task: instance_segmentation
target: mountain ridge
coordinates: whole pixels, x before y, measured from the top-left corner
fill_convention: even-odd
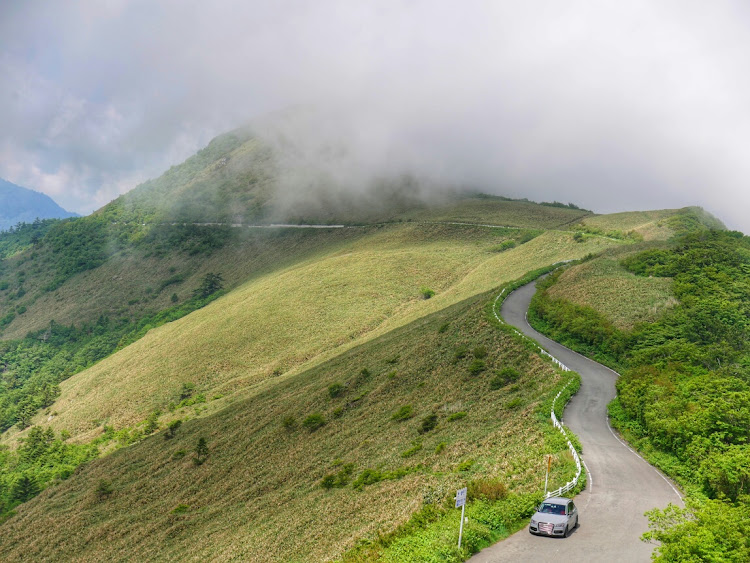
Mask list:
[[[0,231],[7,230],[21,223],[31,223],[38,219],[61,219],[75,217],[80,215],[68,211],[59,206],[52,198],[43,193],[20,186],[0,178]]]

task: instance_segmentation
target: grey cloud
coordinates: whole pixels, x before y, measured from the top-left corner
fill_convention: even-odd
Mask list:
[[[326,173],[353,187],[372,176],[408,171],[441,183],[469,184],[511,196],[568,201],[603,212],[700,204],[735,228],[750,232],[744,209],[750,208],[750,166],[743,150],[750,132],[750,80],[745,69],[750,42],[745,30],[749,14],[744,2],[465,2],[415,1],[345,2],[173,2],[16,3],[0,20],[0,123],[0,177],[47,192],[73,211],[87,212],[186,157],[218,133],[277,110],[298,104],[318,108],[317,120],[294,125],[302,161],[320,164],[320,148],[334,143],[346,147],[346,157],[325,162]]]

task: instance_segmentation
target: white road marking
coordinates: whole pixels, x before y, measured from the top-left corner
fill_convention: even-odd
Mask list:
[[[632,449],[623,441],[615,434],[609,422],[609,418],[606,419],[607,425],[610,432],[615,439],[623,446],[627,449],[634,455],[640,459],[645,463],[666,482],[679,498],[683,501],[683,498],[681,494],[663,474],[646,460],[642,456]]]

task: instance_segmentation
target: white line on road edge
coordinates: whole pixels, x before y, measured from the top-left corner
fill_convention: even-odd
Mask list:
[[[615,434],[609,422],[609,418],[607,418],[607,426],[610,432],[615,439],[626,448],[634,455],[643,461],[666,482],[679,498],[683,501],[683,497],[680,493],[664,475],[644,458],[630,447]]]
[[[593,478],[591,473],[588,467],[583,458],[581,458],[581,460],[586,470],[588,478],[587,479],[587,484],[588,492],[591,493],[593,492]]]

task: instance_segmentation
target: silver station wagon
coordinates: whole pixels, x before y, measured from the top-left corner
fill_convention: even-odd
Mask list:
[[[560,497],[552,497],[542,502],[531,519],[529,530],[531,534],[552,536],[567,537],[571,531],[578,526],[578,511],[571,499]]]

